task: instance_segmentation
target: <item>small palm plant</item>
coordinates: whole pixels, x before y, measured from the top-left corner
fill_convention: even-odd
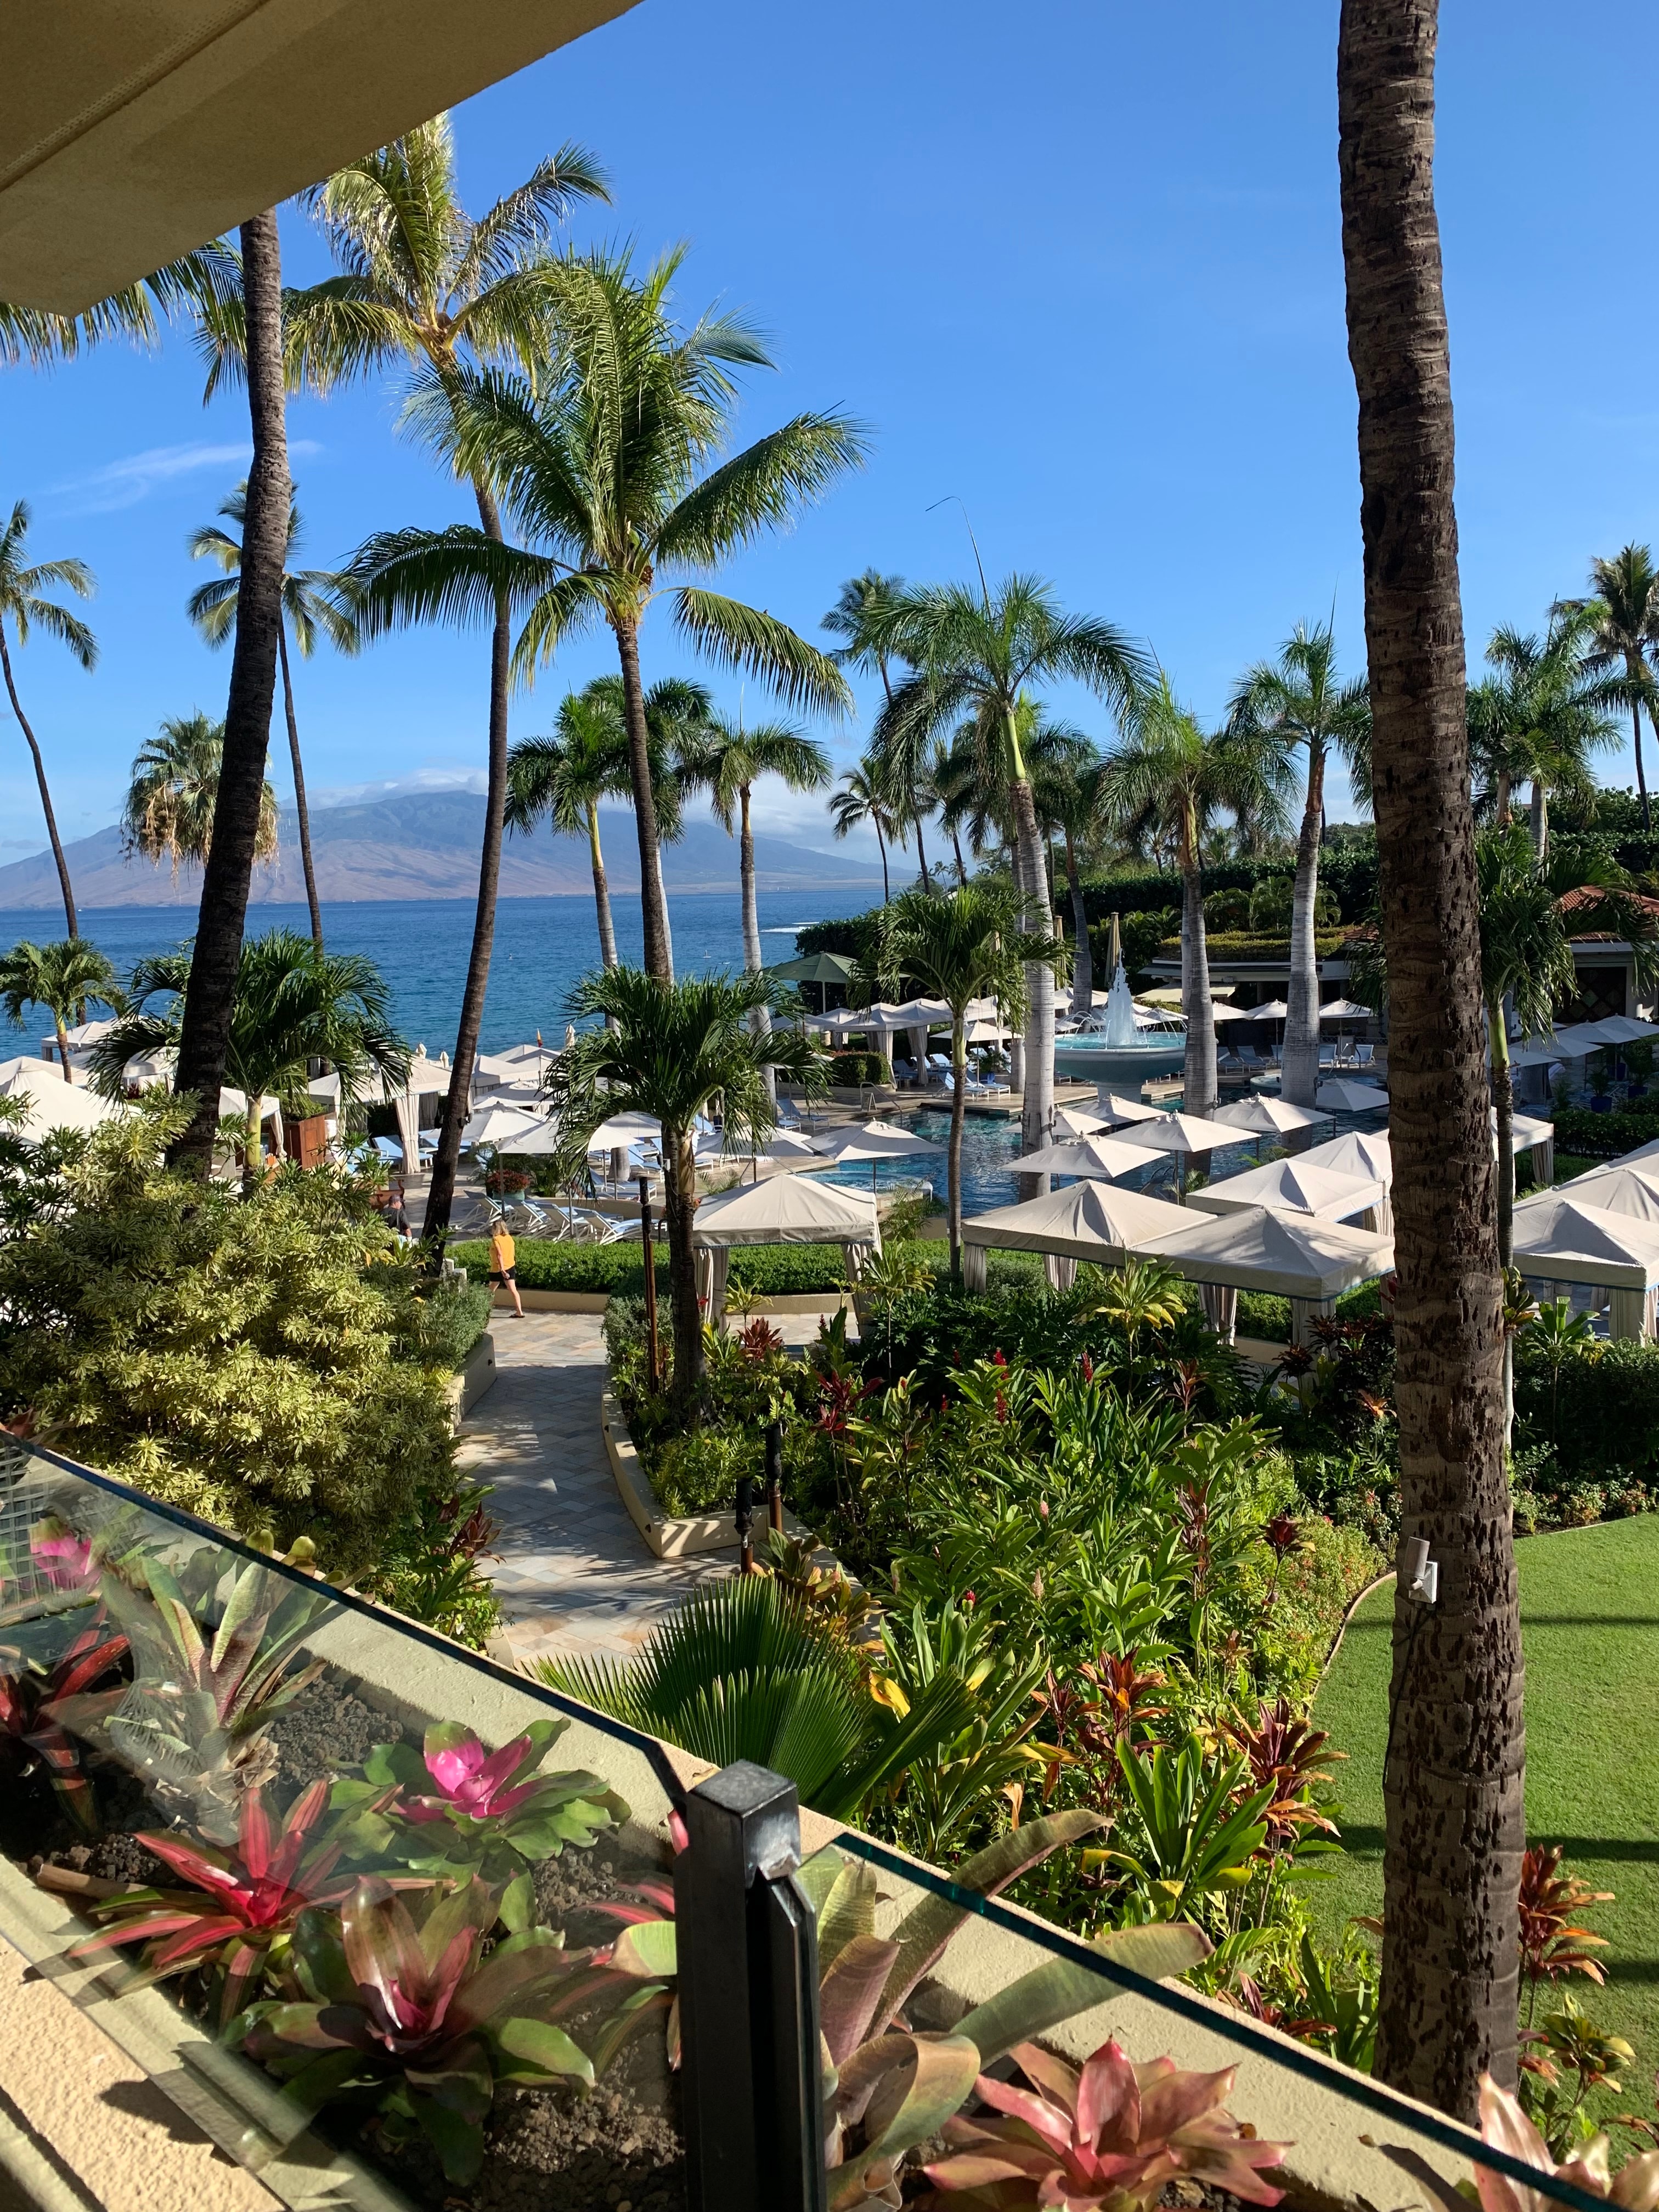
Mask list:
[[[801,1030],[758,1037],[750,1025],[757,1012],[789,1012],[798,1001],[766,975],[720,975],[670,982],[629,967],[586,976],[572,998],[572,1012],[608,1024],[581,1033],[550,1069],[547,1087],[559,1118],[563,1142],[561,1165],[572,1177],[583,1170],[589,1136],[605,1121],[619,1113],[642,1112],[660,1123],[673,1327],[675,1395],[685,1417],[695,1419],[703,1364],[703,1338],[690,1234],[698,1191],[692,1141],[695,1121],[716,1098],[723,1100],[726,1128],[737,1151],[757,1151],[775,1126],[775,1112],[764,1076],[766,1067],[813,1091],[823,1087],[822,1054]]]
[[[125,1008],[125,996],[108,958],[88,940],[74,936],[41,946],[24,939],[0,958],[0,1003],[14,1027],[22,1026],[24,1007],[33,1004],[52,1015],[64,1079],[73,1084],[67,1029],[86,1022],[89,1004],[102,1004],[118,1012]]]
[[[190,716],[164,719],[156,736],[146,741],[135,758],[121,823],[123,846],[157,864],[169,860],[175,882],[181,863],[205,864],[210,851],[222,769],[225,726],[198,711]],[[270,861],[276,854],[278,840],[276,795],[268,781],[263,787],[254,853],[256,861]]]

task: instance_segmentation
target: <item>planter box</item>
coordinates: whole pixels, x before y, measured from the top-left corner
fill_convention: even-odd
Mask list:
[[[487,1329],[447,1386],[453,1422],[458,1425],[495,1382],[497,1373],[495,1343],[491,1334]]]
[[[609,1389],[601,1400],[601,1426],[606,1453],[618,1492],[630,1516],[656,1557],[675,1559],[738,1547],[733,1513],[676,1516],[666,1515],[655,1496],[640,1457],[631,1441],[622,1409]],[[809,1540],[812,1534],[786,1509],[784,1518],[785,1532],[796,1540]],[[763,1534],[763,1500],[757,1499],[756,1535]]]

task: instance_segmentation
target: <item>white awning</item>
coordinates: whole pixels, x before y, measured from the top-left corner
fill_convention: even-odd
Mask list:
[[[1190,1206],[1217,1215],[1258,1207],[1328,1220],[1348,1220],[1381,1206],[1389,1198],[1388,1186],[1378,1178],[1362,1178],[1298,1158],[1275,1161],[1218,1181],[1188,1195]]]
[[[830,1184],[804,1174],[774,1177],[702,1200],[692,1220],[692,1245],[711,1247],[781,1243],[835,1243],[879,1246],[879,1227],[873,1198],[859,1189]]]
[[[995,1209],[963,1221],[963,1235],[965,1244],[1044,1252],[1108,1266],[1141,1251],[1146,1241],[1191,1220],[1182,1207],[1144,1194],[1091,1180],[1079,1182],[1024,1203]]]
[[[1146,1255],[1162,1259],[1189,1280],[1282,1296],[1319,1304],[1346,1290],[1389,1273],[1394,1266],[1394,1239],[1336,1223],[1260,1210],[1194,1218],[1188,1212],[1183,1229],[1148,1241],[1139,1248]]]

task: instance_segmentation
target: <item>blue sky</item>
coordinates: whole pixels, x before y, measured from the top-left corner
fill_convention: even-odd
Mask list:
[[[788,536],[753,550],[724,581],[812,634],[842,578],[870,563],[920,579],[968,573],[964,501],[990,569],[1034,568],[1073,606],[1108,616],[1152,644],[1190,702],[1213,716],[1241,669],[1332,607],[1348,665],[1362,660],[1353,390],[1346,355],[1335,159],[1334,0],[1199,0],[1153,9],[1058,0],[1014,10],[981,0],[847,0],[833,12],[720,0],[694,9],[649,1],[457,112],[464,188],[477,208],[568,136],[583,140],[611,171],[617,205],[571,235],[691,242],[678,296],[691,312],[716,299],[749,311],[773,337],[781,373],[750,380],[741,428],[752,435],[800,407],[847,407],[872,428],[872,461]],[[1651,7],[1609,0],[1589,29],[1535,0],[1466,0],[1444,10],[1438,184],[1451,317],[1465,611],[1474,654],[1497,622],[1540,623],[1552,595],[1581,588],[1589,556],[1659,532],[1659,406],[1649,391],[1657,320],[1640,222],[1659,70]],[[198,645],[182,618],[194,571],[183,543],[240,473],[246,437],[234,395],[204,410],[188,337],[178,331],[149,359],[113,348],[42,376],[22,368],[0,378],[0,500],[33,503],[34,557],[78,553],[96,570],[100,667],[88,678],[44,640],[17,658],[19,682],[48,757],[64,834],[78,836],[113,819],[131,757],[163,714],[222,708],[228,661]],[[474,634],[433,633],[383,642],[355,665],[320,657],[298,676],[309,778],[321,792],[477,776],[483,755],[484,641]],[[377,386],[289,412],[310,560],[327,565],[375,527],[467,516],[458,489],[392,432],[396,392]],[[44,842],[32,779],[15,726],[0,722],[0,860]],[[515,734],[547,726],[562,690],[612,664],[595,637],[514,704]],[[316,236],[294,215],[283,218],[289,279],[325,273]],[[769,801],[764,817],[825,842],[816,802]],[[683,665],[661,613],[645,629],[647,675]],[[841,761],[857,751],[857,729],[825,732]],[[1607,758],[1608,781],[1630,781],[1628,752]],[[1104,738],[1101,710],[1069,702]]]

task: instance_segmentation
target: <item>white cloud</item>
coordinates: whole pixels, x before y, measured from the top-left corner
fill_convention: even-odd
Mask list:
[[[136,505],[173,479],[208,469],[234,469],[245,473],[251,461],[251,449],[247,444],[195,444],[153,448],[115,460],[52,487],[54,495],[68,501],[67,512],[78,514],[112,513]],[[295,441],[289,445],[290,457],[306,457],[323,450],[314,441]]]
[[[371,802],[411,793],[459,790],[483,793],[487,787],[487,775],[481,769],[435,767],[397,778],[319,788],[311,794],[313,805],[322,807]]]

